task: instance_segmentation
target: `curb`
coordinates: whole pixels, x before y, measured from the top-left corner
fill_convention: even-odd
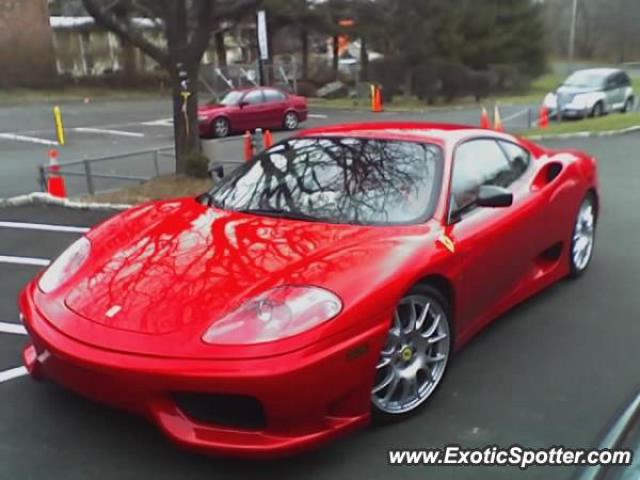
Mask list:
[[[561,134],[537,135],[524,135],[525,138],[535,141],[562,139],[591,138],[617,136],[631,133],[640,132],[640,125],[638,125],[622,129],[597,132],[591,132],[587,131]]]
[[[72,209],[81,210],[125,210],[131,207],[131,205],[123,204],[95,203],[73,201],[68,199],[63,199],[55,197],[46,193],[36,192],[30,194],[18,196],[6,199],[0,199],[0,208],[11,207],[34,205],[49,206],[55,206]]]

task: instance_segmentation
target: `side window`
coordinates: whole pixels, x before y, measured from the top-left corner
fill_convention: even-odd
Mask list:
[[[456,213],[473,210],[480,187],[484,185],[492,185],[508,188],[517,178],[511,164],[503,150],[496,141],[488,139],[471,140],[463,144],[456,149],[454,159],[451,192],[451,212]]]
[[[525,173],[529,166],[531,161],[531,153],[517,144],[506,141],[498,141],[499,144],[504,151],[511,165],[511,169],[514,177],[514,181],[516,180]]]
[[[264,103],[264,100],[263,95],[261,90],[252,90],[246,94],[243,101],[248,103],[249,105],[253,105],[257,104]]]
[[[631,82],[630,78],[626,72],[622,72],[619,74],[620,80],[620,87],[624,88],[627,87],[631,86]]]
[[[612,75],[606,79],[605,86],[606,90],[611,90],[619,87],[619,83],[617,80],[616,75]]]
[[[266,102],[268,103],[273,102],[280,102],[285,100],[286,96],[281,92],[277,90],[273,89],[266,89],[264,90],[263,90]]]

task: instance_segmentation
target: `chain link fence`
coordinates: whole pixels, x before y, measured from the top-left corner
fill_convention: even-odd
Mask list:
[[[50,165],[38,165],[38,181],[41,191],[46,192],[49,176],[56,174],[65,178],[68,190],[71,195],[81,195],[113,190],[117,189],[128,183],[142,183],[160,175],[172,173],[175,171],[175,152],[173,148],[169,146],[161,148],[137,151],[95,158],[87,158],[80,160],[59,163],[59,172],[54,172]]]
[[[257,62],[249,64],[235,64],[224,66],[217,66],[212,64],[202,65],[200,77],[201,92],[217,97],[232,89],[241,88],[250,88],[259,84],[261,67],[264,79],[264,84],[278,87],[291,92],[298,93],[298,80],[300,69],[298,62],[295,58],[278,59],[272,62],[263,62],[262,66]]]

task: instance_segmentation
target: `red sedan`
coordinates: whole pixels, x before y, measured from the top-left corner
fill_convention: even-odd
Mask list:
[[[278,129],[295,130],[303,122],[307,120],[308,115],[307,98],[290,94],[279,89],[270,87],[255,87],[257,88],[233,90],[227,93],[219,103],[208,104],[200,107],[198,111],[200,136],[206,138],[218,138],[225,137],[234,132],[243,132],[259,128],[266,129]]]
[[[32,341],[23,354],[32,377],[53,380],[90,398],[146,416],[177,444],[204,452],[255,457],[290,455],[366,425],[373,417],[402,418],[422,408],[441,383],[454,353],[503,312],[564,277],[579,277],[588,268],[593,253],[599,201],[596,159],[578,151],[554,151],[506,134],[462,126],[414,123],[346,125],[307,131],[271,147],[202,196],[140,205],[108,220],[72,245],[21,293],[20,308]]]

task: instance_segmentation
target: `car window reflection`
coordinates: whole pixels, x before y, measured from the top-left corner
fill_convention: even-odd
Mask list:
[[[432,214],[441,183],[442,159],[441,149],[437,145],[361,138],[322,138],[291,139],[277,145],[260,155],[252,162],[228,178],[212,193],[213,203],[220,208],[233,210],[271,212],[299,214],[322,221],[357,224],[407,224],[424,220]]]

